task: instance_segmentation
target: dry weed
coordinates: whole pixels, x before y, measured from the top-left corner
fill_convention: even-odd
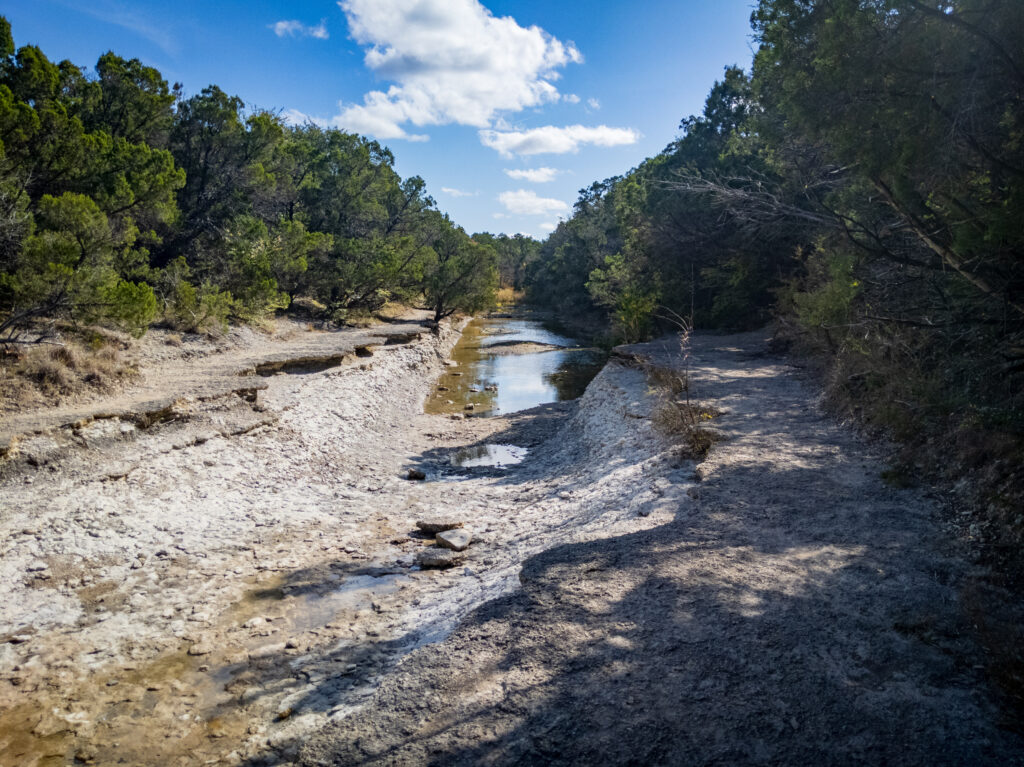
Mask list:
[[[496,304],[501,307],[514,305],[522,301],[525,296],[525,291],[515,289],[511,287],[499,288],[495,295]]]
[[[716,409],[693,401],[691,397],[691,387],[689,375],[689,353],[688,349],[691,325],[684,319],[676,315],[670,318],[680,329],[678,358],[667,365],[643,364],[643,368],[649,384],[660,400],[652,415],[652,423],[656,430],[670,438],[679,441],[682,455],[687,458],[702,460],[714,444],[723,438],[719,433],[707,427],[707,423],[722,414]]]
[[[0,411],[9,412],[54,404],[64,398],[87,391],[100,392],[110,389],[114,384],[131,376],[134,372],[123,360],[120,350],[115,346],[90,344],[85,347],[70,342],[59,346],[49,345],[33,347],[6,356],[0,372],[4,395],[0,404]]]

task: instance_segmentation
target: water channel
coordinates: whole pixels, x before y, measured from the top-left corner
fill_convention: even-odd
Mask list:
[[[427,400],[425,408],[429,414],[462,413],[468,416],[508,415],[546,403],[574,399],[581,396],[587,385],[605,363],[606,355],[598,349],[581,347],[574,340],[547,330],[539,321],[521,317],[498,316],[475,319],[467,325],[460,340],[452,352],[452,366],[442,375],[434,392]]]

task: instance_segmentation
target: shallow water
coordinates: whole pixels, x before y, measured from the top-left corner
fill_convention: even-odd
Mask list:
[[[580,347],[571,339],[548,331],[537,321],[519,318],[481,318],[473,321],[466,327],[450,358],[457,364],[440,377],[437,390],[428,398],[425,408],[428,413],[462,413],[479,416],[515,413],[545,403],[576,399],[605,363],[605,355],[598,350]],[[514,353],[516,344],[532,344],[552,347],[545,350],[520,348],[524,353]]]
[[[465,448],[458,451],[452,459],[452,464],[464,468],[487,467],[502,467],[522,462],[528,452],[528,448],[504,444],[485,444]]]

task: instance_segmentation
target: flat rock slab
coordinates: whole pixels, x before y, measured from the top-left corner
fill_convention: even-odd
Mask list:
[[[464,551],[469,546],[472,541],[472,537],[470,533],[463,529],[453,529],[437,533],[435,539],[438,546],[458,552]]]
[[[436,547],[431,547],[421,551],[417,558],[416,562],[421,568],[428,569],[447,569],[462,564],[465,560],[465,555],[447,549]]]
[[[423,532],[432,535],[445,531],[463,527],[463,522],[458,520],[442,518],[436,519],[422,520],[416,521],[416,527]]]

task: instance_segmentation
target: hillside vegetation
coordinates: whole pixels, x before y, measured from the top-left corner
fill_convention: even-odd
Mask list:
[[[111,325],[139,335],[155,320],[186,330],[209,330],[233,320],[252,322],[301,298],[302,307],[325,319],[344,320],[355,310],[374,311],[390,300],[423,303],[439,318],[488,305],[497,281],[497,254],[492,246],[476,242],[437,210],[420,177],[400,178],[390,150],[361,136],[311,125],[289,126],[274,112],[252,109],[214,84],[191,96],[139,61],[104,53],[92,72],[67,61],[56,63],[31,44],[16,49],[8,22],[0,20],[0,346],[36,340],[55,322]]]
[[[988,519],[971,533],[1019,549],[1023,501],[1019,477],[1024,429],[1024,71],[1024,5],[1014,0],[832,0],[761,0],[751,16],[758,49],[751,72],[729,66],[707,97],[704,113],[682,120],[680,138],[635,169],[582,190],[572,216],[553,233],[528,271],[528,293],[537,302],[604,319],[609,336],[632,342],[672,326],[663,319],[679,315],[704,328],[744,328],[778,320],[782,337],[823,360],[832,401],[907,445],[892,473],[892,482],[907,483],[922,468],[956,481],[968,476]]]

